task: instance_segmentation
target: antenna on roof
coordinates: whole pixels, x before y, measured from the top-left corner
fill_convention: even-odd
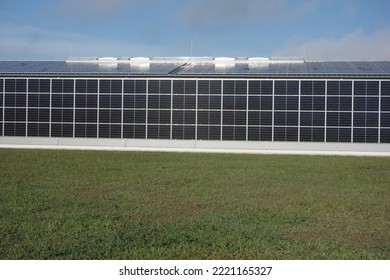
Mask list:
[[[191,50],[190,57],[192,60],[193,54],[193,41],[191,38]]]
[[[70,40],[69,45],[69,57],[72,57],[72,43]]]

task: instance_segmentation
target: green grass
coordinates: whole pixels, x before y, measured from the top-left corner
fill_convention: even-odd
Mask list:
[[[390,158],[310,156],[205,154],[121,152],[0,149],[0,259],[390,259]]]

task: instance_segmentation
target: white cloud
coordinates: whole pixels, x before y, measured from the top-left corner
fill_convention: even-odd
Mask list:
[[[390,60],[390,26],[377,30],[370,34],[366,34],[360,29],[354,31],[341,37],[337,38],[324,37],[315,39],[305,40],[303,38],[293,37],[286,41],[283,47],[273,53],[274,56],[302,56],[305,52],[305,59],[310,60],[385,60]]]
[[[163,51],[156,47],[148,45],[127,43],[110,40],[101,39],[81,34],[61,32],[53,32],[29,26],[20,26],[12,25],[0,22],[0,60],[63,60],[70,55],[75,56],[130,56],[145,55],[145,53],[155,53],[159,54]]]

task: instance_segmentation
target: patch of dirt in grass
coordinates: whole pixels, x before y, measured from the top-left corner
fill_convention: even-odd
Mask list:
[[[303,242],[324,241],[345,246],[350,246],[359,250],[364,249],[383,248],[390,243],[390,239],[389,228],[385,229],[382,225],[370,225],[370,224],[352,227],[341,224],[337,225],[327,224],[319,224],[317,225],[313,225],[309,227],[293,228],[286,231],[286,237],[294,241]]]

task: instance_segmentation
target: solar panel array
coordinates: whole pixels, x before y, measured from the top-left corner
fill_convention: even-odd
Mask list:
[[[214,78],[150,77],[146,78],[76,77],[72,78],[44,77],[0,77],[0,136],[141,139],[202,140],[237,141],[274,141],[348,143],[390,143],[390,79],[272,79]]]
[[[29,74],[50,74],[55,73],[63,75],[92,74],[121,75],[167,75],[171,76],[175,75],[179,76],[202,75],[234,75],[267,76],[283,75],[284,76],[331,76],[335,75],[360,76],[390,76],[390,61],[340,62],[279,61],[271,60],[253,61],[246,59],[238,59],[223,61],[219,61],[214,59],[200,60],[202,59],[194,60],[191,58],[182,59],[178,58],[172,59],[156,58],[154,59],[140,61],[122,60],[96,60],[91,59],[87,60],[51,61],[0,61],[0,73],[7,74],[20,73]]]

